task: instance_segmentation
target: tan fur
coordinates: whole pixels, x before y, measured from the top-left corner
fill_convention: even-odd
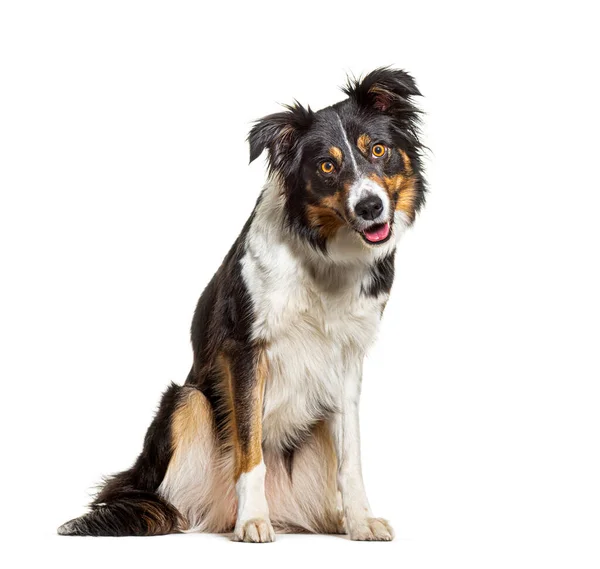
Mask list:
[[[179,524],[179,531],[186,531],[199,528],[210,528],[214,532],[227,531],[235,519],[235,496],[232,473],[227,460],[227,476],[222,474],[223,463],[220,459],[216,439],[214,418],[210,405],[203,393],[193,387],[185,387],[181,402],[172,419],[173,445],[173,454],[164,478],[158,490],[158,494],[171,503],[180,513],[184,521]]]
[[[234,484],[236,462],[234,449],[226,445],[220,446],[216,438],[212,410],[204,395],[194,388],[189,388],[189,392],[174,418],[173,430],[177,432],[173,457],[158,493],[179,509],[183,519],[178,530],[220,533],[232,531],[235,523],[237,503]],[[322,422],[314,427],[310,436],[295,454],[291,479],[280,453],[266,448],[264,456],[266,471],[265,489],[273,526],[280,532],[342,533],[344,529],[342,515],[339,507],[336,481],[337,461],[330,432]]]
[[[329,148],[329,153],[331,157],[335,159],[338,165],[342,164],[343,154],[340,148],[333,146]]]
[[[327,239],[333,237],[337,231],[347,223],[344,204],[346,200],[351,184],[346,182],[342,187],[332,195],[321,198],[317,204],[309,204],[306,208],[306,214],[310,225],[318,230],[323,238]]]
[[[239,439],[239,427],[234,409],[234,385],[229,362],[225,356],[221,356],[221,365],[228,397],[230,424],[230,435],[235,461],[234,481],[238,480],[241,474],[249,472],[262,461],[262,412],[265,382],[268,371],[268,363],[263,349],[258,358],[256,373],[256,381],[251,398],[251,424],[249,445],[245,449]]]
[[[415,205],[417,196],[417,192],[415,186],[414,178],[404,178],[400,185],[398,201],[396,205],[396,210],[400,210],[404,212],[412,222],[415,217]]]
[[[397,149],[401,155],[403,159],[404,167],[407,175],[409,176],[413,174],[413,171],[410,159],[406,153],[406,152],[401,149]]]
[[[357,142],[357,146],[361,152],[365,155],[368,155],[369,151],[370,151],[371,139],[368,134],[361,134],[358,138]]]
[[[201,392],[195,389],[189,388],[180,405],[173,415],[171,426],[172,432],[172,443],[174,454],[176,458],[180,449],[188,448],[197,435],[198,429],[201,428],[200,422],[207,419],[208,403],[206,399]]]
[[[343,221],[336,212],[334,208],[326,205],[319,206],[315,205],[307,205],[307,215],[309,223],[314,227],[318,229],[322,237],[326,239],[333,237],[340,227],[344,225]],[[326,199],[321,202],[327,204]]]
[[[236,481],[241,473],[240,467],[242,460],[241,456],[242,452],[237,435],[238,430],[235,410],[233,379],[230,368],[230,364],[226,357],[221,355],[218,361],[221,372],[224,392],[227,396],[225,400],[227,408],[228,427],[226,430],[230,442],[234,460],[236,466],[235,479]]]
[[[249,472],[262,461],[262,413],[265,387],[268,371],[268,361],[265,350],[261,350],[258,358],[256,374],[256,382],[253,394],[252,426],[249,452],[242,455],[241,472]]]
[[[405,167],[405,172],[394,176],[385,176],[382,178],[376,174],[372,174],[368,177],[385,189],[390,199],[391,203],[395,204],[395,210],[404,212],[410,221],[414,221],[415,215],[415,207],[417,196],[417,192],[415,186],[415,181],[409,158],[403,151],[399,150],[403,158]]]

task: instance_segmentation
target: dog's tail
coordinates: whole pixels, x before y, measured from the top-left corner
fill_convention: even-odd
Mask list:
[[[146,434],[143,450],[132,468],[107,479],[87,514],[67,522],[58,528],[58,535],[94,536],[143,536],[167,534],[184,529],[184,521],[177,509],[159,496],[156,492],[165,475],[172,454],[171,431],[171,418],[178,405],[182,387],[172,384],[163,395],[158,411]]]
[[[122,495],[115,501],[103,504],[92,504],[91,511],[60,526],[57,531],[59,535],[92,536],[140,536],[161,535],[175,532],[180,529],[181,517],[178,511],[172,506],[155,494],[130,492]]]

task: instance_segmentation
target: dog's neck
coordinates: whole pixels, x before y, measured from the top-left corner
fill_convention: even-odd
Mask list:
[[[349,228],[341,228],[336,235],[328,241],[326,251],[321,251],[293,230],[287,217],[285,193],[280,183],[270,180],[265,186],[255,209],[247,238],[246,247],[250,249],[250,254],[259,259],[263,258],[266,265],[271,265],[272,270],[300,270],[304,275],[309,275],[315,286],[322,291],[338,292],[359,286],[364,279],[369,277],[374,266],[380,261],[394,253],[398,237],[404,229],[403,219],[396,219],[394,223],[399,229],[398,233],[386,244],[376,247],[368,247],[356,232]],[[288,266],[291,259],[292,267]],[[280,262],[276,261],[280,255]]]

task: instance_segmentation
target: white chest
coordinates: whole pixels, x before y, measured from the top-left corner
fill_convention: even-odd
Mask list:
[[[345,383],[348,379],[346,369],[363,358],[365,352],[376,336],[384,299],[365,296],[361,291],[361,286],[368,273],[366,269],[348,268],[330,280],[326,279],[318,281],[284,244],[271,247],[268,257],[247,254],[243,261],[243,274],[255,308],[254,337],[266,342],[269,372],[265,388],[263,424],[263,437],[266,444],[281,447],[291,444],[317,421],[338,408],[342,400]]]

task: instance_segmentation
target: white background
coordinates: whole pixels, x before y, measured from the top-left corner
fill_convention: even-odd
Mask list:
[[[0,515],[3,567],[120,567],[132,562],[145,567],[263,566],[268,567],[338,566],[451,567],[597,567],[600,562],[599,232],[597,28],[587,2],[349,2],[338,2],[112,2],[2,2],[0,10],[0,160],[2,508]],[[362,411],[365,479],[375,514],[390,518],[398,536],[391,544],[353,543],[335,536],[280,536],[274,545],[256,546],[229,543],[225,537],[195,534],[153,538],[85,539],[56,537],[57,525],[83,512],[93,485],[102,475],[128,467],[137,455],[160,394],[169,381],[183,382],[191,362],[188,330],[196,300],[249,215],[264,178],[262,159],[249,166],[245,137],[252,121],[294,98],[317,109],[339,100],[346,73],[360,74],[389,63],[413,72],[424,94],[425,140],[431,151],[427,166],[431,190],[425,210],[399,246],[396,281],[378,342],[366,365]]]

